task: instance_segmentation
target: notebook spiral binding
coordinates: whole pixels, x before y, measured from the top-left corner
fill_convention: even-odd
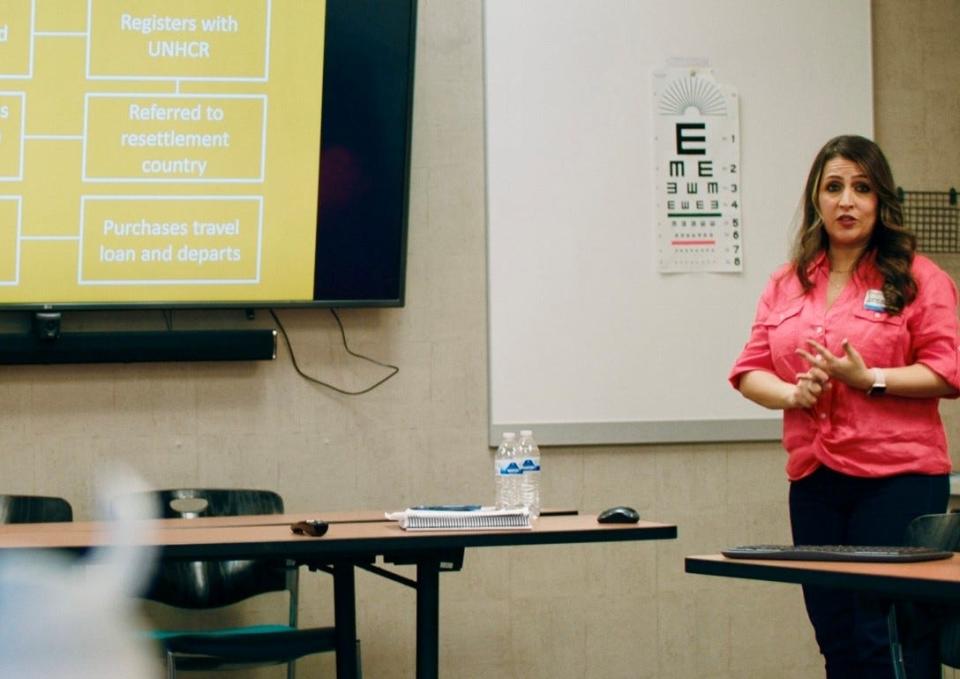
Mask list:
[[[525,509],[511,510],[445,511],[426,511],[408,510],[400,520],[401,527],[407,530],[472,530],[495,529],[532,529],[529,511]]]

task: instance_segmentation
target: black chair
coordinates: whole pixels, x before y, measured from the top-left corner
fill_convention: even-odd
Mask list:
[[[144,598],[182,609],[209,609],[229,606],[259,594],[285,591],[289,593],[289,608],[286,623],[207,630],[155,630],[151,635],[162,645],[166,658],[167,676],[173,679],[178,671],[230,670],[287,663],[289,679],[295,677],[295,661],[303,656],[335,650],[335,627],[297,629],[298,593],[298,568],[292,563],[281,559],[163,562]],[[283,513],[283,501],[277,493],[263,490],[201,489],[157,490],[126,496],[114,502],[114,514],[130,516],[146,506],[159,504],[160,518],[186,518]]]
[[[960,514],[956,513],[922,515],[913,520],[908,527],[905,543],[911,545],[930,547],[942,550],[960,552]],[[918,607],[907,614],[907,623],[920,624],[921,619],[929,624],[935,624],[939,626],[940,659],[943,664],[955,668],[960,668],[960,610],[941,607]]]
[[[67,500],[57,497],[33,495],[0,495],[0,523],[5,524],[59,522],[69,522],[73,520],[72,508]]]

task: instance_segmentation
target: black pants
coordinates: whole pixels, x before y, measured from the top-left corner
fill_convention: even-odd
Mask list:
[[[902,545],[908,523],[919,515],[945,512],[949,493],[948,475],[932,476],[911,474],[878,479],[850,477],[821,466],[813,475],[791,484],[789,502],[794,544]],[[886,617],[890,601],[849,591],[805,585],[803,591],[808,615],[814,627],[816,639],[825,659],[827,679],[886,679],[893,676]],[[929,632],[901,635],[908,679],[940,678],[940,667],[935,636]]]

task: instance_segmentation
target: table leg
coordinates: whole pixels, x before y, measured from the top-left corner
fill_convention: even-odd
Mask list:
[[[358,675],[356,644],[355,572],[353,563],[347,562],[333,564],[334,592],[334,608],[336,635],[336,673],[337,679],[355,679]]]
[[[428,557],[417,562],[417,603],[416,646],[416,679],[438,679],[439,654],[438,650],[439,638],[439,586],[440,558]]]

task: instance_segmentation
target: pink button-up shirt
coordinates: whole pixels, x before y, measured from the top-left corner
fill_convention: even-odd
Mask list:
[[[882,276],[868,261],[850,281],[829,309],[825,306],[830,267],[824,255],[811,266],[813,288],[805,295],[790,264],[774,273],[760,299],[750,337],[728,377],[736,389],[743,374],[755,370],[768,371],[793,384],[798,373],[808,371],[810,365],[795,352],[798,347],[807,348],[805,340],[815,339],[836,355],[842,355],[841,341],[846,338],[862,356],[868,367],[890,368],[922,363],[955,387],[960,389],[960,366],[957,311],[957,290],[951,278],[928,259],[917,254],[911,268],[918,287],[917,298],[898,315],[889,315],[868,302],[868,292],[882,289]],[[871,397],[834,379],[812,408],[784,410],[783,444],[788,453],[787,474],[791,480],[802,479],[823,464],[836,471],[858,477],[880,477],[906,473],[945,474],[951,471],[944,429],[938,411],[938,398]]]

